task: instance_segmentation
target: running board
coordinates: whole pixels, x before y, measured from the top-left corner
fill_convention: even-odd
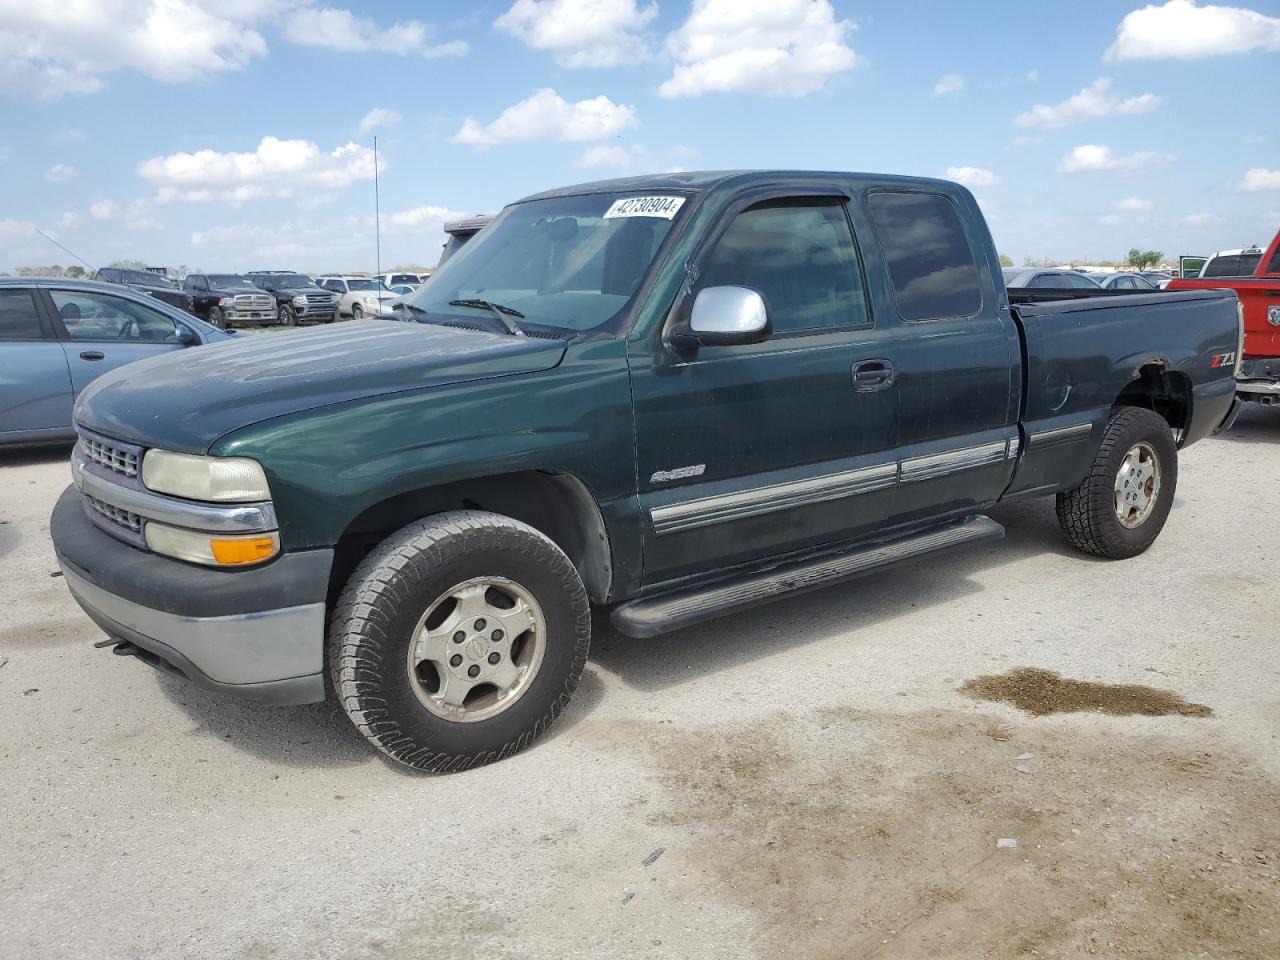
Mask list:
[[[764,569],[751,570],[735,578],[631,601],[614,609],[611,616],[612,623],[621,633],[638,638],[647,638],[786,597],[848,580],[960,545],[1002,539],[1005,528],[984,515],[973,515],[897,539],[876,542],[787,562]]]

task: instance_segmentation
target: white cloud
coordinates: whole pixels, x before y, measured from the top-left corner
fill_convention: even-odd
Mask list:
[[[1170,162],[1176,159],[1175,154],[1141,151],[1126,155],[1118,154],[1109,146],[1088,144],[1075,147],[1061,162],[1058,169],[1062,172],[1108,171],[1129,172],[1154,163]]]
[[[415,207],[382,215],[383,229],[392,232],[442,232],[444,222],[463,218],[465,214],[440,205],[422,205]]]
[[[10,218],[1,218],[0,223],[0,239],[26,238],[33,234],[34,226],[31,222],[14,220]]]
[[[965,86],[965,80],[963,76],[958,74],[946,74],[939,78],[933,89],[934,96],[942,96],[962,92]]]
[[[944,175],[946,179],[954,181],[971,188],[998,185],[1002,179],[989,169],[970,166],[948,166]]]
[[[591,168],[604,167],[623,168],[631,166],[639,156],[644,154],[643,148],[629,148],[625,146],[614,144],[601,144],[590,147],[586,150],[575,164],[580,168]]]
[[[1213,5],[1198,6],[1193,0],[1170,0],[1162,5],[1149,5],[1128,14],[1118,27],[1115,41],[1105,53],[1105,60],[1166,59],[1192,59],[1244,52],[1256,49],[1280,51],[1280,20],[1245,8]]]
[[[1115,213],[1102,216],[1099,220],[1100,223],[1104,225],[1115,225],[1123,222],[1123,218]]]
[[[372,149],[351,142],[325,153],[309,140],[283,140],[267,135],[253,152],[224,153],[208,149],[154,157],[139,163],[138,173],[157,188],[156,201],[162,203],[174,201],[193,202],[223,201],[237,206],[249,200],[265,197],[292,197],[300,190],[326,192],[343,189],[358,180],[372,180],[374,167]]]
[[[514,4],[494,22],[494,26],[513,35],[530,47],[552,52],[560,64],[567,67],[602,67],[642,61],[651,57],[650,47],[640,33],[659,11],[655,1],[643,7],[635,0],[517,0]]]
[[[837,20],[829,0],[695,0],[687,21],[667,38],[666,49],[676,62],[672,76],[659,87],[659,95],[666,98],[689,98],[717,92],[744,92],[783,97],[801,96],[821,89],[832,75],[854,68],[857,57],[845,38],[855,27],[851,20]]]
[[[69,127],[64,127],[58,129],[50,138],[50,142],[57,144],[69,144],[83,142],[88,138],[84,131],[77,128]]]
[[[32,94],[43,99],[102,90],[107,74],[130,68],[163,83],[183,83],[223,72],[244,69],[253,58],[266,56],[266,40],[249,25],[267,11],[271,0],[239,0],[231,4],[210,0],[104,0],[76,3],[32,2],[28,0],[0,0],[0,87],[15,95]]]
[[[1263,168],[1252,168],[1246,172],[1238,185],[1239,190],[1248,192],[1274,190],[1280,190],[1280,170],[1271,170]]]
[[[91,204],[89,208],[90,215],[95,219],[100,220],[110,220],[115,218],[119,212],[118,206],[113,201],[106,199],[102,199]]]
[[[385,108],[378,107],[371,110],[362,118],[358,126],[358,133],[366,134],[377,128],[391,126],[399,122],[402,118],[398,112]]]
[[[1205,225],[1220,222],[1220,218],[1213,214],[1200,212],[1202,213],[1196,213],[1188,214],[1184,219],[1186,223],[1194,225]]]
[[[347,9],[315,6],[309,3],[294,9],[286,17],[283,26],[284,36],[295,44],[348,52],[377,52],[402,56],[412,54],[427,58],[462,56],[469,52],[469,45],[461,40],[432,45],[428,41],[430,28],[418,20],[403,21],[384,28],[369,19],[357,16]]]
[[[634,107],[618,104],[603,96],[571,103],[567,102],[552,89],[545,88],[537,91],[527,99],[507,108],[492,122],[484,124],[469,116],[450,142],[483,148],[501,143],[536,140],[591,141],[607,138],[637,123]]]
[[[1131,211],[1144,211],[1152,208],[1152,202],[1143,198],[1133,196],[1122,199],[1118,205],[1119,209]]]
[[[1036,104],[1031,109],[1016,116],[1013,124],[1022,127],[1036,127],[1044,129],[1056,129],[1088,120],[1110,116],[1124,116],[1152,112],[1160,106],[1161,98],[1153,94],[1143,94],[1123,99],[1110,93],[1111,79],[1101,78],[1080,92],[1056,105]]]
[[[46,169],[43,176],[46,181],[52,183],[62,182],[73,178],[77,176],[77,171],[73,166],[63,163],[56,163]]]
[[[58,220],[57,226],[61,228],[69,228],[78,224],[80,220],[79,214],[69,211],[65,211]]]

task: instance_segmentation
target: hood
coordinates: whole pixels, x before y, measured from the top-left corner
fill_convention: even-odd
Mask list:
[[[262,421],[336,403],[428,387],[549,369],[561,362],[566,342],[422,324],[369,320],[267,335],[246,336],[195,350],[176,351],[126,365],[101,376],[82,392],[74,413],[77,423],[103,434],[147,446],[156,446],[180,452],[203,453],[224,434]]]

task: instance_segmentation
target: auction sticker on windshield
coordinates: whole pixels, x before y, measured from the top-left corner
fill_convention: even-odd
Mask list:
[[[616,200],[602,217],[605,219],[631,217],[653,217],[671,220],[683,204],[686,198],[675,196],[641,196]]]

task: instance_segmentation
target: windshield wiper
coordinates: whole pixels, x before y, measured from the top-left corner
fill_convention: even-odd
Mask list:
[[[489,310],[503,325],[510,334],[516,336],[524,336],[523,332],[519,327],[510,317],[523,319],[525,315],[516,309],[483,299],[454,299],[448,301],[449,305],[469,307]]]

